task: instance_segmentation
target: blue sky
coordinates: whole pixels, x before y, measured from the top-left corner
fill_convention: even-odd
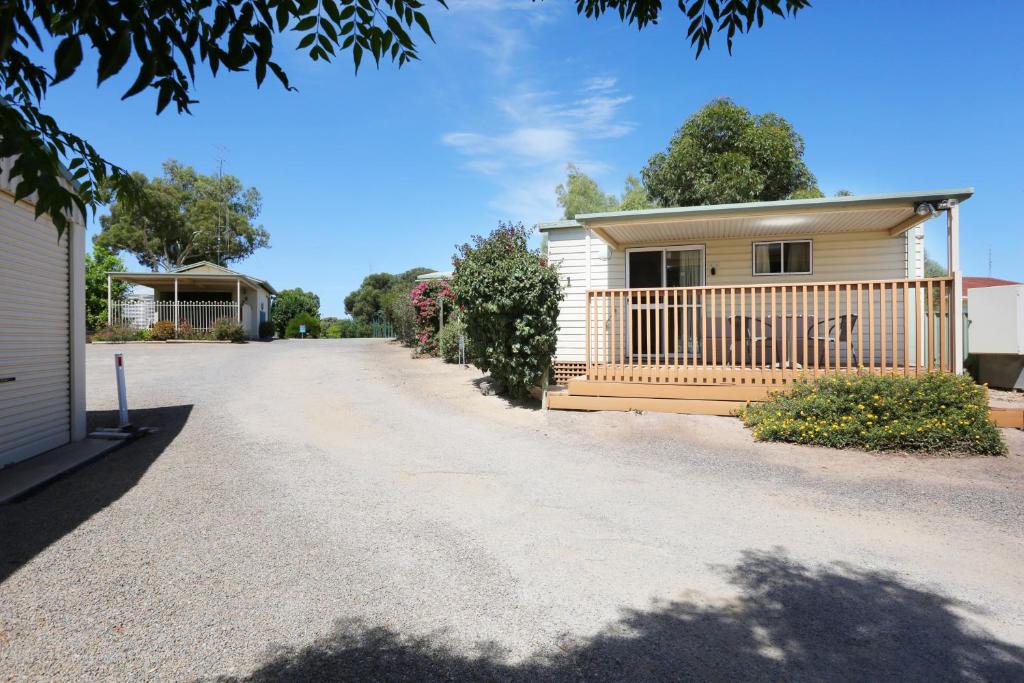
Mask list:
[[[855,3],[821,0],[794,20],[770,20],[764,29],[739,38],[730,57],[721,42],[695,61],[678,10],[669,2],[663,22],[640,33],[610,17],[596,22],[578,17],[567,1],[456,0],[429,13],[438,44],[422,43],[421,61],[401,69],[369,66],[356,78],[349,62],[311,63],[302,54],[282,50],[280,59],[300,92],[288,93],[270,79],[258,91],[248,73],[199,78],[193,116],[154,115],[154,98],[148,93],[123,103],[118,98],[133,77],[127,73],[97,89],[87,72],[53,89],[45,108],[122,166],[152,175],[171,157],[212,173],[222,146],[226,170],[263,192],[261,223],[271,232],[271,247],[236,266],[281,288],[300,286],[320,294],[323,315],[341,315],[343,298],[370,271],[400,271],[417,265],[447,269],[454,245],[507,219],[533,223],[560,217],[553,190],[571,160],[592,174],[609,191],[620,191],[625,175],[637,172],[689,114],[714,97],[727,96],[756,112],[775,111],[790,120],[806,140],[806,160],[827,195],[843,187],[860,194],[973,185],[977,194],[961,208],[964,273],[986,276],[991,248],[993,276],[1024,280],[1024,223],[1015,203],[1023,201],[1024,56],[1017,31],[1024,18],[1024,4],[1013,2],[962,3],[946,2]],[[944,224],[931,221],[926,244],[944,259]]]

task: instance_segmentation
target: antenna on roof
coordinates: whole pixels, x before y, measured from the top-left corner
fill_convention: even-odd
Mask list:
[[[990,245],[988,252],[988,276],[992,278],[992,249]]]
[[[222,261],[221,241],[223,232],[227,229],[228,218],[226,197],[224,191],[223,175],[224,153],[228,151],[226,147],[218,144],[214,146],[217,151],[218,171],[218,183],[221,188],[222,213],[223,223],[218,225],[217,234],[216,257],[216,263],[219,267],[225,265]]]

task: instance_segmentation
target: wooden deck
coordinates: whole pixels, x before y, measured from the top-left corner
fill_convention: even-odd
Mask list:
[[[770,392],[787,390],[795,382],[829,374],[865,372],[906,376],[932,372],[955,372],[961,347],[954,335],[961,310],[953,295],[954,277],[856,282],[806,283],[720,287],[588,290],[585,303],[586,329],[585,360],[572,366],[562,365],[562,379],[572,374],[564,391],[549,394],[549,408],[586,410],[644,410],[727,415],[751,401],[763,400]]]

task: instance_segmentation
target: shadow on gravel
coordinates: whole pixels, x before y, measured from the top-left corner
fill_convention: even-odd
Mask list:
[[[59,479],[20,502],[0,506],[0,583],[50,545],[78,527],[84,521],[117,500],[134,486],[183,428],[192,410],[191,404],[150,409],[133,409],[130,416],[134,424],[160,429]],[[116,425],[118,421],[117,411],[90,411],[87,416],[88,429]]]
[[[647,611],[630,611],[591,639],[553,643],[552,651],[519,663],[508,663],[495,643],[481,644],[474,655],[457,654],[441,643],[441,638],[403,636],[385,628],[368,628],[356,621],[337,622],[334,633],[300,649],[281,648],[268,654],[268,662],[243,679],[223,678],[218,680],[275,681],[470,681],[597,680],[622,681],[737,680],[847,680],[862,681],[1024,680],[1024,649],[971,628],[953,611],[970,609],[957,601],[901,583],[895,576],[838,564],[812,569],[790,560],[780,548],[770,552],[746,552],[738,566],[721,569],[742,595],[724,607],[710,607],[683,601],[657,604]]]

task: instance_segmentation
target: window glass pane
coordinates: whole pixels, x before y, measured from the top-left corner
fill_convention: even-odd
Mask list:
[[[811,261],[810,254],[811,250],[810,243],[806,242],[791,242],[784,245],[785,265],[785,272],[790,273],[806,273],[811,271]]]
[[[629,279],[628,288],[649,288],[662,286],[662,251],[635,251],[629,253]]]
[[[665,252],[666,262],[666,286],[674,287],[702,286],[701,257],[701,251],[697,249],[687,249],[685,250],[669,250]]]
[[[782,252],[780,243],[767,243],[755,245],[755,273],[761,274],[782,273]]]

